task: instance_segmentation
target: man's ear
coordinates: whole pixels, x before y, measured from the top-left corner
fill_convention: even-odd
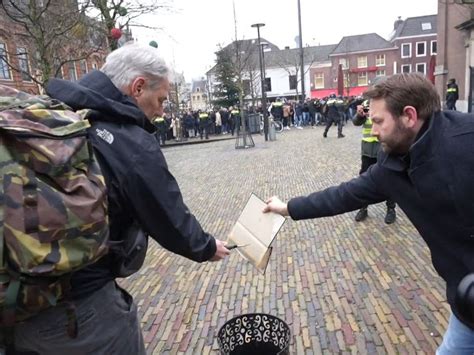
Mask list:
[[[412,128],[416,126],[419,122],[419,118],[418,114],[416,110],[413,106],[405,106],[403,110],[402,117],[402,121],[405,127],[408,128]]]
[[[143,92],[145,87],[146,83],[145,79],[142,77],[138,77],[134,79],[130,86],[130,96],[136,98],[142,95]]]

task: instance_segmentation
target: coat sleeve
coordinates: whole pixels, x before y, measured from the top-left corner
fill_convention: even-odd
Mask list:
[[[200,224],[184,203],[180,189],[175,179],[168,169],[165,159],[159,147],[156,145],[137,156],[134,166],[130,170],[123,188],[123,193],[132,204],[131,209],[135,212],[135,217],[146,232],[161,245],[170,251],[195,261],[200,262],[209,260],[216,253],[216,243],[214,237],[204,232]]]
[[[352,123],[356,126],[362,126],[365,122],[367,118],[365,117],[367,116],[359,115],[357,112],[353,117]]]
[[[358,177],[343,183],[338,186],[334,186],[318,192],[313,193],[305,197],[298,197],[291,199],[288,203],[288,210],[292,219],[297,220],[333,216],[358,209],[370,204],[380,203],[388,198],[378,190],[376,182],[381,173],[380,168],[377,164],[374,164],[363,174]]]

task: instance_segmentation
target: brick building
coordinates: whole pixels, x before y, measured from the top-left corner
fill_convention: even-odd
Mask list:
[[[38,60],[34,57],[39,55],[34,47],[26,29],[18,23],[14,21],[0,7],[0,84],[16,88],[20,90],[35,94],[41,93],[42,88],[34,79],[41,81],[41,72],[37,64]],[[92,47],[86,58],[68,61],[70,58],[65,47],[63,56],[56,59],[57,67],[53,69],[52,77],[54,76],[74,81],[80,78],[91,70],[100,68],[104,62],[107,51],[105,43],[97,33],[83,42],[83,45]],[[60,6],[66,6],[73,13],[77,13],[77,2],[72,0],[66,1]],[[86,21],[94,21],[91,19],[85,18]],[[48,11],[46,11],[44,16],[48,16]],[[87,23],[82,26],[86,27]],[[128,31],[125,35],[129,35]]]

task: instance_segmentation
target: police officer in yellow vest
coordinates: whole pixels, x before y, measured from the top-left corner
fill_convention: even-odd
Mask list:
[[[160,145],[161,146],[165,145],[166,139],[167,129],[168,131],[167,123],[164,117],[160,116],[158,116],[154,118],[153,123],[155,126],[157,130],[156,132],[156,136]]]
[[[239,108],[236,106],[231,109],[230,114],[231,130],[231,134],[234,135],[234,130],[236,130],[238,135],[239,131],[240,133],[241,119],[241,114]]]
[[[362,134],[363,134],[362,140],[361,165],[360,174],[364,173],[369,167],[377,162],[377,156],[380,146],[378,139],[371,134],[372,128],[372,121],[368,114],[369,110],[369,105],[368,100],[365,100],[362,105],[357,105],[357,111],[353,119],[353,124],[357,126],[363,126]],[[390,224],[394,223],[396,219],[395,204],[392,200],[387,200],[386,202],[387,210],[385,218],[385,223]],[[367,206],[360,209],[354,218],[358,222],[364,220],[368,215]]]
[[[450,78],[447,85],[446,98],[446,105],[448,110],[456,110],[456,102],[459,98],[458,87],[454,78]]]
[[[327,134],[329,130],[333,123],[338,126],[338,138],[342,138],[346,137],[342,133],[343,122],[344,102],[341,97],[337,97],[334,93],[329,96],[327,103],[326,101],[327,111],[327,121],[325,129],[323,135],[324,138],[327,138]]]
[[[207,112],[203,111],[204,112],[199,112],[198,119],[199,117],[199,126],[200,138],[202,141],[204,135],[205,137],[205,139],[209,139],[208,133],[209,125],[209,115]]]

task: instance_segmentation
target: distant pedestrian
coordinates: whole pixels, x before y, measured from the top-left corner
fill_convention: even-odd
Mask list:
[[[456,112],[456,103],[459,98],[459,91],[458,86],[454,78],[450,78],[447,85],[446,98],[446,105],[448,110],[455,110]]]

